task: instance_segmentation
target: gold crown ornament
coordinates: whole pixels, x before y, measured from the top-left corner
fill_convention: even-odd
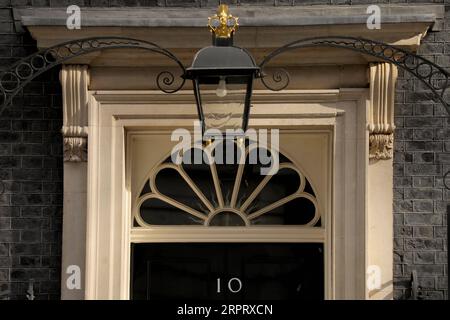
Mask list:
[[[228,6],[224,4],[220,4],[218,8],[217,13],[213,16],[208,18],[208,26],[210,31],[215,34],[216,38],[231,38],[231,36],[237,29],[239,25],[238,22],[238,18],[233,16],[229,13]]]

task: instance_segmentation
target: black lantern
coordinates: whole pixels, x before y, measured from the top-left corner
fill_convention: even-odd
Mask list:
[[[259,68],[247,50],[233,46],[233,35],[238,25],[236,18],[228,14],[228,6],[220,5],[217,14],[209,19],[209,26],[213,36],[213,45],[202,49],[196,54],[191,67],[186,70],[185,78],[192,80],[204,140],[220,134],[230,136],[242,135],[247,129],[249,118],[253,82],[254,78],[259,76]]]

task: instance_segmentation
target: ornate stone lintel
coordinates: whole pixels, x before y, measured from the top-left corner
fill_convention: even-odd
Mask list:
[[[394,101],[396,86],[396,82],[398,74],[397,67],[391,64],[384,62],[370,64],[370,96],[371,102],[368,122],[369,138],[369,159],[385,160],[393,158],[393,135],[395,127],[394,122]]]
[[[87,148],[88,126],[88,97],[89,75],[88,66],[82,65],[64,65],[61,71],[60,78],[63,94],[63,124],[62,133],[64,137],[64,161],[71,162],[82,162],[87,161]]]

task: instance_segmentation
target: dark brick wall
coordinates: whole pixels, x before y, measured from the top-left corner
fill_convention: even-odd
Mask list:
[[[5,110],[0,120],[0,298],[24,299],[29,279],[35,279],[35,289],[38,299],[59,299],[62,199],[62,179],[61,136],[59,132],[61,125],[61,100],[57,69],[32,82],[14,102],[14,106]],[[444,188],[442,175],[450,169],[450,120],[445,111],[432,97],[420,82],[401,72],[398,87],[396,115],[394,196],[395,239],[394,284],[396,300],[409,297],[409,281],[412,270],[417,270],[421,289],[420,297],[426,299],[440,299],[448,297],[447,276],[447,209],[450,199],[450,191]],[[198,6],[216,7],[219,0],[0,0],[0,71],[19,58],[36,50],[33,40],[26,34],[16,32],[13,25],[11,8],[22,6],[64,6],[75,4],[82,6]],[[428,34],[419,53],[450,71],[450,0],[421,1],[405,0],[318,0],[311,1],[289,0],[232,0],[222,2],[243,5],[325,5],[395,3],[439,3],[448,5],[445,31]]]
[[[60,129],[62,122],[60,87],[57,72],[50,72],[32,82],[14,101],[14,106],[4,110],[0,117],[0,296],[16,299],[24,299],[29,279],[35,279],[35,285],[37,298],[48,299],[59,299],[62,199],[62,158]],[[18,58],[36,51],[36,46],[28,34],[19,34],[14,31],[9,1],[0,0],[0,69],[3,69]],[[20,0],[12,3],[21,4]]]
[[[394,235],[394,251],[395,298],[403,298],[408,296],[409,280],[412,270],[416,270],[419,278],[420,298],[427,299],[448,299],[447,250],[447,218],[450,202],[450,191],[445,188],[443,182],[443,175],[450,170],[450,119],[443,106],[437,102],[421,82],[402,72],[397,88],[395,119],[397,128],[395,136],[394,179]],[[450,71],[450,5],[450,1],[446,1],[446,19],[444,31],[429,33],[418,53]],[[450,101],[450,94],[446,97]]]

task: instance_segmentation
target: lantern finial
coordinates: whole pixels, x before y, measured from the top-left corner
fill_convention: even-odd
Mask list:
[[[232,35],[236,30],[239,25],[238,22],[238,18],[233,16],[229,13],[228,6],[224,4],[220,4],[218,8],[217,13],[213,16],[208,18],[208,26],[211,32],[214,33],[217,38],[231,38]]]

